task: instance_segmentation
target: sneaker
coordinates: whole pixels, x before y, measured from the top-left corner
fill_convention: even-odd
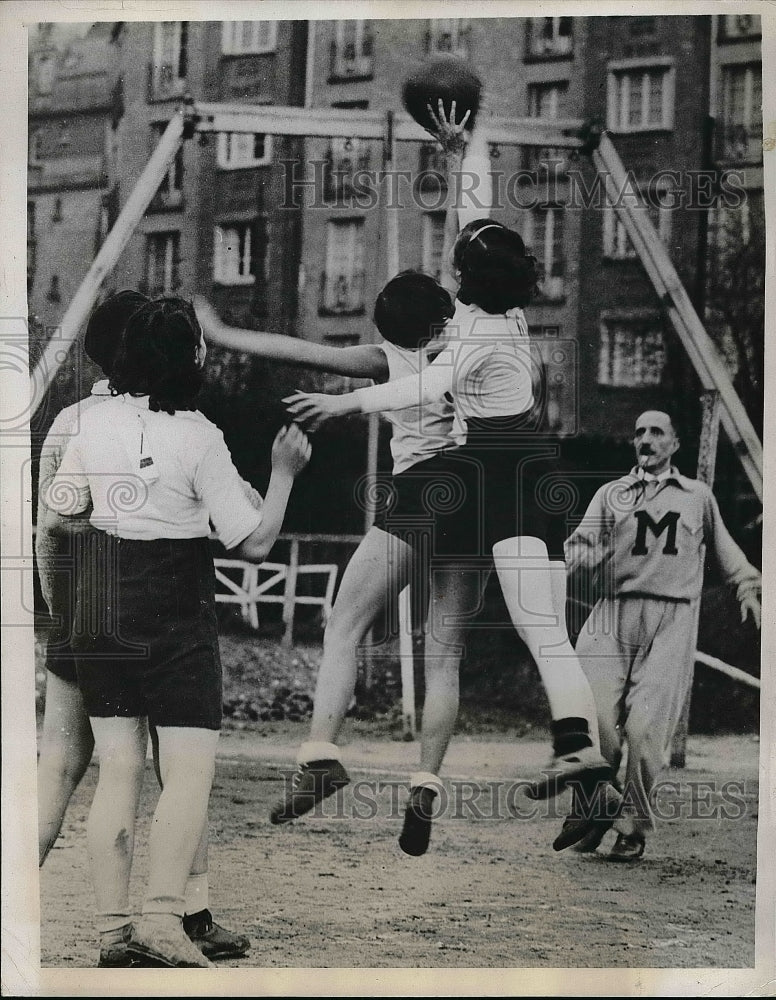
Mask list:
[[[406,807],[403,828],[399,840],[399,846],[404,853],[411,856],[421,856],[427,851],[430,840],[433,812],[433,801],[437,793],[435,789],[423,786],[412,788],[409,802]]]
[[[612,781],[613,775],[611,767],[598,751],[592,747],[587,747],[573,753],[554,758],[553,762],[540,778],[534,779],[525,792],[530,799],[543,800],[557,795],[572,783],[578,783],[582,788],[591,789],[601,781]]]
[[[644,854],[645,846],[645,838],[639,834],[628,835],[620,833],[619,834],[606,860],[617,862],[631,862],[640,860]]]
[[[183,919],[183,928],[189,938],[207,958],[212,960],[228,958],[238,958],[244,956],[250,948],[250,941],[248,937],[230,932],[213,921],[210,909],[204,909],[196,913],[185,915]]]
[[[132,936],[127,946],[129,951],[140,959],[145,966],[152,966],[183,968],[214,968],[212,964],[184,932],[181,919],[167,914],[148,914],[142,916],[134,928]]]
[[[131,922],[114,932],[105,933],[101,935],[98,968],[128,968],[138,965],[137,956],[133,956],[128,949],[128,944],[131,938],[133,930]]]
[[[350,780],[348,773],[340,762],[332,759],[312,761],[305,764],[300,764],[291,779],[291,788],[287,789],[284,799],[274,805],[270,813],[270,821],[274,824],[282,824],[298,818],[312,810],[320,802],[348,784]]]
[[[610,782],[602,781],[595,788],[591,796],[581,788],[575,788],[574,797],[570,814],[564,821],[561,831],[553,843],[553,849],[558,852],[574,845],[582,853],[595,851],[606,833],[614,823],[622,802],[622,796]]]

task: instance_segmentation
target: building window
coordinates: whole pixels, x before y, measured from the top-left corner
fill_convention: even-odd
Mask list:
[[[269,165],[272,158],[272,137],[262,133],[247,133],[225,132],[218,135],[217,160],[218,166],[223,169],[235,169]]]
[[[146,287],[148,295],[172,294],[179,286],[179,252],[180,234],[176,232],[163,232],[148,235],[146,239]]]
[[[560,338],[562,330],[561,325],[552,324],[548,325],[529,325],[529,337],[537,339],[555,339]]]
[[[660,385],[665,364],[665,344],[659,321],[653,317],[645,318],[603,318],[601,324],[598,375],[598,385],[622,387],[647,387]]]
[[[179,96],[184,90],[188,66],[188,22],[179,22],[159,22],[154,25],[152,80],[153,97],[160,99]]]
[[[541,276],[540,295],[545,300],[555,300],[562,299],[565,293],[564,209],[558,206],[546,206],[533,209],[526,213],[523,234],[524,241],[538,259]]]
[[[324,198],[329,202],[353,196],[354,191],[354,179],[357,173],[369,170],[370,158],[368,147],[357,138],[333,138],[328,149],[324,179]]]
[[[429,206],[441,204],[439,200],[441,193],[447,189],[446,163],[441,147],[436,143],[421,143],[419,150],[418,173],[416,180],[416,189],[422,203]]]
[[[539,17],[530,19],[528,27],[528,54],[533,57],[540,58],[564,56],[570,56],[573,52],[573,46],[572,17]]]
[[[642,39],[654,37],[657,31],[657,18],[653,16],[629,16],[627,20],[628,30],[631,37]]]
[[[170,164],[156,194],[152,207],[168,209],[177,207],[182,204],[183,188],[183,148],[181,145],[177,151],[174,158]],[[157,123],[152,126],[152,152],[156,147],[167,126],[167,123]]]
[[[560,82],[529,84],[528,89],[528,117],[540,119],[559,119],[567,116],[568,82]],[[523,159],[524,168],[528,170],[549,169],[556,165],[559,167],[568,161],[568,152],[561,148],[528,146],[524,148]]]
[[[260,20],[256,21],[222,21],[222,51],[224,55],[257,54],[275,52],[277,45],[277,21],[271,20]]]
[[[442,274],[444,262],[445,219],[447,214],[443,211],[425,212],[423,216],[422,245],[422,270],[428,274],[439,280]]]
[[[761,63],[750,63],[724,66],[722,70],[722,97],[721,148],[719,152],[721,158],[741,162],[760,162],[762,158],[762,86]]]
[[[56,61],[53,53],[48,53],[39,57],[37,68],[37,90],[39,95],[47,95],[51,93],[56,69]]]
[[[43,140],[43,134],[41,130],[37,129],[30,135],[29,156],[29,164],[38,164],[42,162]]]
[[[620,219],[612,203],[607,203],[604,210],[604,257],[616,260],[633,259],[637,258],[637,253],[628,235],[624,224]],[[648,217],[657,231],[661,241],[666,247],[670,244],[672,221],[672,207],[662,195],[658,198],[646,198],[646,190],[641,190],[647,209]]]
[[[27,282],[28,294],[31,292],[34,281],[36,261],[36,241],[35,234],[36,208],[34,200],[27,202]]]
[[[367,20],[350,20],[335,22],[335,38],[331,46],[330,75],[331,80],[362,79],[371,77],[373,72],[373,54],[374,48],[371,22]]]
[[[470,59],[470,23],[468,19],[451,19],[441,18],[429,20],[426,49],[428,54],[452,53],[463,59]]]
[[[628,63],[611,64],[609,68],[607,118],[609,129],[618,132],[631,132],[660,129],[672,129],[674,114],[674,70],[671,64],[643,64],[643,60],[634,60]]]
[[[761,37],[761,21],[760,16],[752,14],[726,14],[719,17],[719,41],[736,41],[742,39],[756,39]]]
[[[266,277],[267,244],[266,233],[266,221],[262,218],[241,223],[225,223],[214,228],[214,264],[213,271],[214,281],[220,284],[234,286],[255,284],[258,276],[264,281]]]
[[[329,221],[327,231],[326,263],[322,279],[319,313],[332,315],[362,313],[364,309],[364,218]]]

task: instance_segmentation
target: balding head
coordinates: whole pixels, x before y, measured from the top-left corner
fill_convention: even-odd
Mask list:
[[[659,474],[670,466],[672,457],[679,447],[679,442],[670,416],[666,412],[656,410],[643,412],[637,419],[633,441],[636,452],[637,463],[652,474]]]

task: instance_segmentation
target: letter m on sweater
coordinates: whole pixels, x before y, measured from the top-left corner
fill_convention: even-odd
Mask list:
[[[666,542],[662,554],[673,555],[679,554],[676,546],[677,526],[680,514],[675,511],[669,511],[656,523],[647,511],[641,510],[633,513],[637,523],[636,541],[631,551],[631,555],[647,555],[646,537],[648,528],[655,538],[659,538],[667,530]]]

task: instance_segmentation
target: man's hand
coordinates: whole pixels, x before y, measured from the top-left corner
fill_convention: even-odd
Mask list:
[[[750,614],[754,623],[759,630],[761,627],[761,603],[754,591],[750,591],[743,594],[740,599],[741,617],[742,624],[746,622]]]
[[[444,103],[440,97],[438,101],[438,109],[436,113],[431,104],[427,104],[428,113],[434,124],[433,128],[427,129],[433,137],[439,141],[445,153],[463,153],[466,146],[465,126],[471,114],[471,110],[467,110],[460,123],[456,123],[456,101],[452,101],[449,116],[445,117]]]
[[[303,431],[294,424],[279,431],[273,444],[272,451],[272,461],[273,471],[284,472],[294,478],[305,468],[309,461],[311,454],[311,445]]]
[[[349,400],[347,395],[329,395],[321,393],[313,393],[297,392],[283,400],[290,415],[307,430],[315,431],[327,420],[334,416],[338,416],[358,411],[357,405]]]

